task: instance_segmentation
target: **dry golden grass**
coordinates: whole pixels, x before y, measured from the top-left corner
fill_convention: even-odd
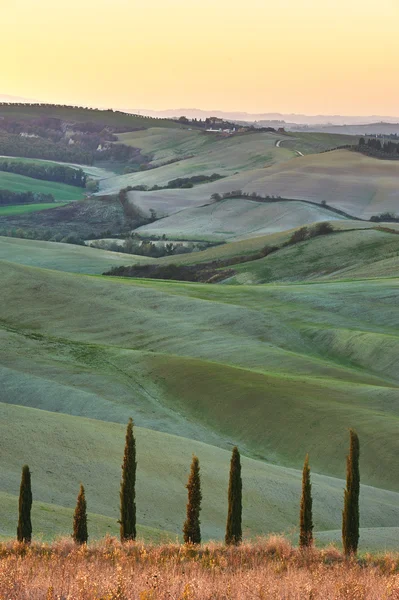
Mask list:
[[[10,600],[172,600],[241,600],[253,598],[261,600],[283,599],[318,600],[399,600],[399,555],[367,556],[359,560],[345,561],[336,548],[303,552],[293,548],[284,538],[272,537],[235,548],[227,548],[219,544],[209,544],[196,548],[171,544],[154,546],[138,543],[121,544],[113,538],[107,538],[99,544],[77,547],[69,540],[61,540],[51,545],[33,544],[29,547],[14,543],[0,544],[0,598]]]

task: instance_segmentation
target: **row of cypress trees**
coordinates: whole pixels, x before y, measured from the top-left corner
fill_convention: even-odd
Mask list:
[[[345,555],[356,555],[359,537],[359,503],[360,485],[359,462],[360,449],[358,435],[351,428],[349,454],[347,458],[346,488],[344,494],[344,507],[342,515],[342,539]],[[135,491],[137,463],[136,458],[136,444],[133,432],[133,421],[129,418],[126,433],[120,494],[120,537],[122,542],[136,539],[136,512]],[[228,493],[228,509],[225,538],[226,545],[238,545],[242,539],[242,486],[240,454],[237,447],[233,447],[231,460]],[[202,497],[199,458],[194,455],[192,460],[190,473],[186,487],[188,491],[188,499],[186,509],[186,518],[183,528],[184,543],[199,544],[201,541],[200,516]],[[302,491],[300,507],[300,527],[299,544],[302,549],[313,546],[313,516],[309,458],[306,454],[302,477]],[[30,543],[32,536],[31,511],[32,504],[31,477],[29,468],[26,464],[22,470],[19,503],[19,515],[17,531],[17,541]],[[73,540],[80,545],[88,542],[87,520],[87,508],[84,488],[81,483],[73,520]]]

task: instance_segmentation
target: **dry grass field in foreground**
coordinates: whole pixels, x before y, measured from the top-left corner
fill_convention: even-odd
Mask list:
[[[135,542],[122,545],[113,538],[106,538],[100,544],[77,547],[69,540],[61,540],[51,545],[33,544],[29,547],[13,543],[0,544],[0,598],[10,600],[171,600],[235,600],[252,599],[395,600],[399,599],[399,555],[366,556],[361,559],[347,560],[333,547],[322,550],[298,551],[282,538],[270,537],[251,544],[228,548],[218,544],[209,544],[196,548],[171,544],[151,546]]]

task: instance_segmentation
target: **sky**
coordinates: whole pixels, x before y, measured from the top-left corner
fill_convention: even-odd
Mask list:
[[[165,0],[0,0],[0,51],[3,58],[0,64],[0,93],[36,99],[41,101],[102,107],[159,109],[189,107],[253,112],[292,112],[310,114],[399,115],[399,0]]]

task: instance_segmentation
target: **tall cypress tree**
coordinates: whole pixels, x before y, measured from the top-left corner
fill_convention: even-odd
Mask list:
[[[350,433],[350,445],[349,454],[347,457],[347,469],[346,488],[344,494],[344,508],[342,518],[342,538],[345,556],[356,555],[358,546],[359,536],[359,506],[360,484],[359,461],[360,450],[359,443],[359,439],[355,431],[351,428]]]
[[[124,455],[122,467],[122,477],[120,495],[120,537],[122,542],[128,540],[135,540],[136,536],[136,513],[135,494],[136,472],[137,463],[136,462],[136,445],[133,433],[133,420],[130,418],[127,426]]]
[[[73,536],[74,541],[78,544],[83,544],[87,543],[88,538],[87,523],[87,509],[85,495],[85,491],[83,486],[81,483],[79,493],[77,498],[77,502],[74,514],[73,525]]]
[[[300,508],[300,531],[299,544],[301,548],[310,547],[313,543],[313,531],[312,508],[312,503],[311,486],[310,475],[309,458],[307,454],[306,456],[303,469],[302,482],[302,492]]]
[[[30,543],[32,538],[31,509],[32,505],[31,476],[28,465],[24,465],[22,469],[22,474],[20,487],[19,504],[19,516],[17,530],[17,539],[21,542]]]
[[[197,457],[193,456],[189,478],[186,487],[188,491],[188,499],[186,513],[186,520],[183,527],[184,543],[200,544],[201,540],[200,523],[199,515],[201,510],[201,502],[202,498],[200,476],[200,472],[199,461]]]
[[[237,447],[234,447],[232,453],[230,468],[230,473],[228,493],[228,512],[226,528],[225,541],[227,545],[233,544],[238,545],[242,539],[242,487],[241,470],[240,455]]]

